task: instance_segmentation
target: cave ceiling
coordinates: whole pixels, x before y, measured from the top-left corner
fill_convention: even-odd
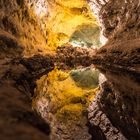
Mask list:
[[[89,7],[86,0],[76,0],[78,1],[72,0],[45,0],[38,0],[32,4],[32,2],[28,3],[28,6],[33,8],[34,12],[36,15],[39,21],[41,27],[43,31],[47,38],[47,43],[46,47],[48,47],[53,50],[59,46],[63,45],[63,44],[71,42],[76,43],[75,45],[79,45],[82,46],[84,45],[89,47],[91,46],[98,47],[100,43],[99,40],[100,32],[97,21],[96,20]],[[97,38],[95,39],[93,41],[93,38]]]

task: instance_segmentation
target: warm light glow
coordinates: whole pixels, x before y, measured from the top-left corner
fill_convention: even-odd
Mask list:
[[[86,2],[86,0],[65,0],[57,0],[57,3],[48,3],[48,9],[49,13],[48,20],[46,21],[48,33],[48,41],[47,45],[51,48],[55,48],[54,49],[59,46],[68,42],[69,42],[69,38],[79,25],[86,24],[92,24],[96,23],[95,17],[92,15],[90,10]],[[60,36],[60,34],[62,35],[63,33],[63,36]]]
[[[57,0],[53,1],[47,0],[36,0],[36,2],[30,4],[28,3],[29,6],[31,10],[33,10],[38,20],[38,23],[41,29],[44,34],[44,37],[46,37],[46,43],[47,43],[45,47],[51,50],[56,50],[57,47],[69,42],[71,36],[79,26],[86,24],[89,25],[96,24],[94,25],[98,26],[95,18],[90,10],[86,0]]]
[[[42,107],[45,107],[47,103],[47,100],[49,100],[49,104],[51,111],[54,112],[54,115],[57,115],[59,121],[62,120],[62,121],[66,121],[64,118],[68,119],[70,117],[75,117],[79,118],[80,117],[79,115],[77,116],[76,114],[81,114],[85,107],[89,105],[90,102],[94,97],[98,90],[98,88],[85,88],[78,87],[72,78],[69,73],[63,72],[59,70],[56,69],[54,70],[47,75],[49,76],[43,76],[37,83],[38,86],[36,90],[36,98],[34,98],[33,103],[34,108],[37,109],[38,112],[40,112]],[[64,115],[64,112],[66,112],[70,115],[66,116]],[[75,112],[75,113],[71,113],[71,112]]]
[[[47,15],[48,14],[47,1],[45,0],[38,0],[35,5],[34,7],[35,13],[39,18],[41,18]]]

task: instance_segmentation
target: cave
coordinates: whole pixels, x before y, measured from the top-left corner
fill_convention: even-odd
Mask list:
[[[55,140],[140,140],[140,45],[140,4],[139,0],[0,0],[0,140]]]

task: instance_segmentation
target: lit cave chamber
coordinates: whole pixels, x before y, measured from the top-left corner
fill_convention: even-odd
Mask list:
[[[139,0],[0,0],[0,140],[77,140],[140,140],[140,4]]]

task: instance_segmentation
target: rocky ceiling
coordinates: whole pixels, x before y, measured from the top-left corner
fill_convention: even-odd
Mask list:
[[[86,0],[76,0],[78,1],[73,0],[69,1],[61,0],[48,1],[42,0],[37,0],[36,2],[32,1],[32,3],[28,4],[28,5],[34,9],[35,14],[36,14],[42,29],[47,38],[47,47],[51,48],[52,50],[64,44],[69,42],[70,38],[81,44],[80,46],[82,46],[81,42],[82,40],[84,44],[90,46],[94,45],[95,46],[99,46],[99,35],[100,33],[98,25],[95,18],[91,12]],[[80,34],[74,34],[79,31],[80,29]],[[96,39],[92,39],[95,37],[96,35]],[[82,33],[83,34],[85,35],[83,37]]]

